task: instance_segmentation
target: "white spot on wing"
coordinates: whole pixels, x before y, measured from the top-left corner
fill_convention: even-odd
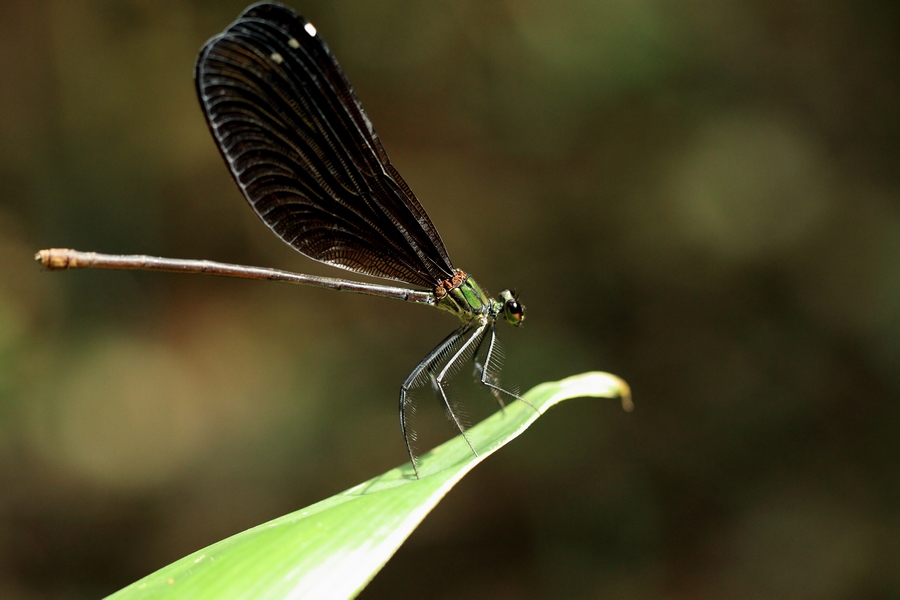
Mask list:
[[[272,59],[275,63],[280,64],[283,62],[283,58],[278,52],[274,52],[270,55],[271,61]]]
[[[298,49],[300,46],[299,41],[292,37],[288,41],[289,46],[294,49]]]
[[[304,27],[305,31],[311,36],[315,36],[317,32],[316,28],[310,23],[307,23]]]

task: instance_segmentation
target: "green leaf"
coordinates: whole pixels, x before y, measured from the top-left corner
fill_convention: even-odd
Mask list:
[[[613,375],[594,372],[535,387],[514,403],[466,431],[479,456],[474,456],[464,439],[459,435],[421,457],[419,468],[422,479],[416,479],[409,462],[314,505],[250,529],[191,554],[117,592],[111,598],[126,600],[150,598],[241,598],[252,599],[299,598],[352,598],[368,583],[427,514],[454,485],[477,464],[525,430],[546,410],[565,399],[580,397],[621,397],[624,409],[631,410],[630,392],[626,383]]]

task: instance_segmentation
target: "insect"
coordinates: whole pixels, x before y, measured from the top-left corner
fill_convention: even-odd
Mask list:
[[[431,383],[454,424],[477,455],[449,401],[445,385],[454,367],[472,356],[481,380],[503,407],[503,397],[516,399],[520,396],[498,385],[495,324],[502,319],[518,327],[525,319],[525,309],[514,291],[504,290],[495,300],[489,297],[469,274],[454,268],[439,234],[420,203],[391,163],[369,119],[337,61],[313,25],[290,8],[270,2],[250,5],[225,31],[209,40],[200,52],[193,71],[197,93],[211,133],[239,188],[259,218],[282,240],[309,258],[360,274],[402,282],[416,288],[404,288],[200,260],[159,258],[140,255],[111,255],[65,249],[40,250],[35,258],[51,271],[83,267],[191,272],[280,281],[396,299],[433,306],[458,316],[461,324],[420,361],[401,385],[399,401],[401,432],[417,478],[419,471],[407,421],[412,388]],[[484,343],[483,360],[478,359]]]

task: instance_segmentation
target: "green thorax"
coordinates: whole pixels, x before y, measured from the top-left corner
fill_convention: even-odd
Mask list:
[[[467,276],[462,284],[448,291],[437,301],[437,307],[455,314],[464,321],[469,321],[490,311],[493,303],[472,277]]]

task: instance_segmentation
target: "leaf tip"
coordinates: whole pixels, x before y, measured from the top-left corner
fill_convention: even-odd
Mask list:
[[[616,390],[621,400],[622,407],[624,411],[630,413],[634,411],[634,406],[630,387],[626,381],[615,375],[609,374],[604,374],[614,382]]]

